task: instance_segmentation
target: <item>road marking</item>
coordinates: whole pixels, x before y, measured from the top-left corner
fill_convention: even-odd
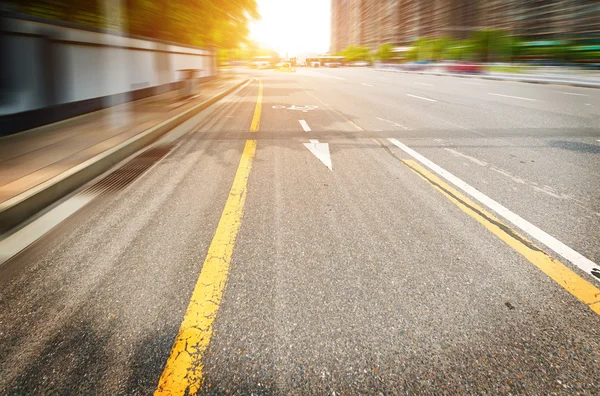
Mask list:
[[[448,124],[464,130],[474,133],[481,136],[488,136],[483,133],[479,132],[469,128],[464,127],[458,124],[448,121],[444,119],[438,119]]]
[[[582,94],[576,93],[565,92],[559,91],[553,91],[551,92],[563,94],[567,95],[580,96],[588,97],[589,95]]]
[[[360,83],[365,86],[373,87],[373,85],[365,83]]]
[[[486,84],[475,82],[468,81],[464,81],[464,83],[468,84],[473,85],[485,86]]]
[[[409,128],[398,123],[393,121],[384,119],[379,117],[376,117],[378,120],[383,121],[396,126],[403,128],[403,129],[408,130]]]
[[[518,233],[510,228],[490,213],[482,208],[427,170],[416,161],[412,160],[401,160],[405,164],[421,177],[432,185],[458,207],[476,220],[491,232],[537,267],[566,290],[585,304],[594,312],[600,315],[600,289],[580,276],[560,262],[551,257]]]
[[[199,392],[203,379],[203,366],[202,359],[209,345],[213,330],[213,325],[227,281],[235,240],[240,229],[247,192],[247,184],[256,150],[256,140],[247,140],[234,179],[233,183],[214,236],[208,251],[177,336],[174,342],[168,359],[161,375],[154,396],[195,394]],[[258,132],[262,98],[262,84],[259,79],[259,88],[253,121],[250,128],[250,132]]]
[[[240,229],[247,192],[247,184],[256,150],[256,140],[247,140],[239,164],[231,189],[214,236],[208,251],[182,323],[154,395],[178,395],[197,394],[201,389],[203,378],[203,367],[202,359],[209,345],[213,331],[213,326],[227,282],[235,240]]]
[[[256,104],[255,109],[250,128],[250,132],[256,132],[259,130],[262,107],[263,86],[262,81],[258,78],[258,84],[259,84]]]
[[[514,96],[500,94],[492,93],[488,93],[491,95],[503,97],[518,99],[522,100],[531,101],[538,101],[535,99],[526,98],[522,97]]]
[[[406,94],[406,95],[414,98],[418,98],[424,100],[433,102],[437,102],[437,100],[432,99],[419,96],[410,94]]]
[[[600,279],[600,269],[598,265],[576,251],[500,204],[481,192],[460,179],[394,138],[387,139],[393,144],[398,147],[424,165],[488,208],[497,213],[522,231],[549,248],[559,255],[590,275],[597,280]]]
[[[486,166],[489,164],[486,162],[478,159],[449,148],[443,148],[447,151],[455,155],[469,160],[481,166]]]
[[[328,168],[332,171],[332,165],[328,143],[321,143],[317,140],[313,139],[310,139],[310,143],[304,143],[304,146],[312,153]]]
[[[311,130],[306,121],[304,120],[299,120],[299,122],[304,130],[306,132],[310,132]]]
[[[591,104],[589,103],[585,103],[586,106],[591,106]]]
[[[426,83],[416,82],[415,83],[415,84],[420,85],[429,86],[433,86],[433,84]]]

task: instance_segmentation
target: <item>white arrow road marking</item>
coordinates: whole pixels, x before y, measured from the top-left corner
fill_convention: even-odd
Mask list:
[[[326,166],[332,171],[332,165],[328,143],[319,143],[319,141],[315,139],[310,139],[310,143],[304,143],[304,146],[310,151]]]

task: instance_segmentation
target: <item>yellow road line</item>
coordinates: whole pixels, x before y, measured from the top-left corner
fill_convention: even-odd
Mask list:
[[[241,224],[247,192],[247,183],[256,149],[256,140],[247,140],[240,161],[232,186],[214,236],[208,251],[182,323],[159,381],[155,396],[191,395],[200,392],[203,380],[203,366],[202,359],[209,345],[213,331],[213,325],[227,283],[233,249]],[[259,91],[251,128],[251,132],[258,131],[260,117],[262,93],[262,85],[259,80]]]
[[[200,389],[203,378],[203,368],[202,359],[211,339],[214,321],[225,289],[235,240],[241,225],[246,195],[247,182],[255,153],[256,145],[256,140],[247,140],[234,181],[213,239],[209,248],[187,310],[156,390],[154,395],[173,395],[196,394]]]
[[[401,160],[405,164],[422,178],[431,184],[457,206],[476,220],[491,232],[537,267],[543,272],[574,296],[587,305],[594,312],[600,315],[600,289],[578,275],[562,263],[550,256],[524,237],[503,223],[494,216],[486,211],[413,160]]]
[[[263,85],[261,80],[259,78],[258,82],[259,86],[258,87],[257,101],[256,102],[254,114],[250,128],[250,132],[256,132],[259,130],[260,122],[262,107]]]

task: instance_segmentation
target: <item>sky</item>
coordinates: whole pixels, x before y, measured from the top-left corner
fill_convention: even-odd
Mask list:
[[[261,20],[255,22],[250,25],[250,38],[262,45],[276,50],[281,56],[285,56],[287,51],[289,56],[295,56],[305,53],[323,53],[329,51],[330,41],[330,12],[331,5],[329,0],[257,0]]]

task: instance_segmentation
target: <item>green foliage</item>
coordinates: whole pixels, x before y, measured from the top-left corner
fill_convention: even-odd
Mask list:
[[[368,47],[360,47],[352,45],[341,51],[341,55],[345,57],[345,60],[349,62],[360,61],[370,61],[371,59],[370,51]]]
[[[107,0],[26,0],[15,1],[18,11],[36,16],[73,22],[95,27],[105,28],[153,38],[200,46],[215,46],[223,48],[235,48],[245,41],[248,34],[248,21],[259,18],[256,0],[125,0],[121,1]]]
[[[413,47],[405,52],[405,59],[408,61],[414,61],[418,60],[418,49],[417,47]]]
[[[382,61],[386,61],[392,58],[393,56],[393,45],[388,43],[387,44],[383,44],[378,48],[377,57],[378,59]]]
[[[504,32],[497,30],[481,30],[473,33],[471,40],[473,44],[474,53],[477,60],[485,62],[493,61],[497,60],[503,56],[509,54],[514,44],[510,41],[511,39],[505,36]]]
[[[425,37],[419,38],[415,43],[414,48],[415,52],[410,54],[411,60],[439,60],[444,58],[451,41],[449,37],[444,36],[436,38]]]

